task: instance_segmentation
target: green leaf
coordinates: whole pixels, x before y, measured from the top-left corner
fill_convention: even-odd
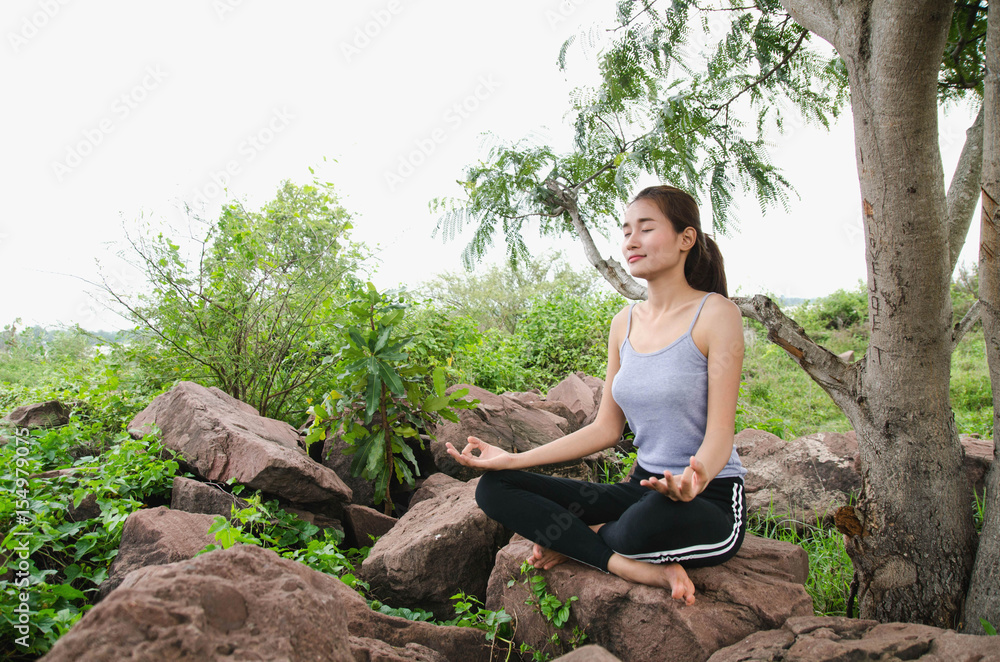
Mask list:
[[[442,367],[438,366],[433,370],[433,389],[437,396],[444,396],[446,388],[444,370]]]
[[[429,397],[423,404],[423,410],[430,412],[437,412],[441,410],[449,404],[450,399],[448,395],[441,396]]]
[[[401,397],[405,397],[405,392],[403,383],[398,374],[389,365],[382,361],[378,361],[377,364],[379,374],[389,389],[395,394]]]
[[[77,589],[74,588],[68,584],[58,584],[50,587],[51,592],[61,597],[68,599],[80,599],[85,598],[85,594]]]

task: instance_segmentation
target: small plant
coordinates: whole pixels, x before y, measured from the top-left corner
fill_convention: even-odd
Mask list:
[[[980,622],[986,635],[991,636],[997,636],[998,633],[995,627],[988,621],[984,618],[980,618]]]
[[[440,416],[457,423],[458,418],[453,410],[473,408],[478,401],[466,402],[467,388],[447,394],[444,367],[430,368],[412,363],[404,349],[412,338],[394,339],[394,335],[403,319],[405,305],[399,292],[380,293],[370,282],[346,306],[354,322],[343,329],[347,343],[338,355],[329,360],[343,366],[342,391],[331,390],[320,404],[310,408],[316,419],[306,441],[307,445],[325,439],[328,426],[342,428],[342,439],[351,446],[344,453],[355,455],[350,467],[351,474],[373,482],[375,503],[384,503],[385,514],[392,513],[390,482],[393,477],[401,484],[413,486],[419,469],[413,446],[424,447],[418,431],[429,428]]]
[[[573,596],[563,601],[549,591],[547,582],[528,561],[521,564],[520,573],[525,579],[531,596],[524,603],[532,606],[554,630],[561,630],[568,623],[572,603],[578,601],[579,597]],[[569,639],[564,641],[558,631],[553,633],[548,640],[553,649],[561,654],[580,646],[588,637],[580,627],[573,627]],[[521,653],[531,652],[533,660],[541,661],[550,659],[548,654],[522,644]],[[513,586],[517,579],[508,580],[508,587]]]

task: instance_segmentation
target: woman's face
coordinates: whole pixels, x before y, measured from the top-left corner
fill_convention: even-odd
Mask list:
[[[647,199],[638,199],[627,208],[622,228],[623,233],[622,252],[632,276],[649,280],[650,276],[674,268],[679,264],[682,268],[686,253],[693,245],[697,234],[695,228],[687,228],[681,233],[677,233],[670,222],[655,203]]]

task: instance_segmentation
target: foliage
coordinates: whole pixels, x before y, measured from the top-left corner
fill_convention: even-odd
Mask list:
[[[547,624],[554,630],[562,629],[569,621],[571,605],[580,598],[573,596],[564,601],[549,592],[547,582],[543,575],[539,574],[529,562],[525,561],[521,564],[520,573],[529,591],[529,599],[524,602],[541,615]],[[574,627],[568,639],[564,642],[559,632],[553,632],[547,642],[560,655],[578,647],[587,639],[586,633],[578,627]],[[522,652],[532,652],[532,660],[549,660],[549,655],[543,651],[530,651],[522,645]],[[511,578],[507,583],[508,588],[513,586],[517,580]]]
[[[814,523],[791,521],[771,510],[762,515],[752,515],[749,519],[747,532],[758,536],[792,543],[800,546],[807,552],[809,563],[809,573],[806,583],[806,589],[812,599],[816,616],[846,616],[846,598],[853,573],[853,568],[844,548],[843,535],[820,518]]]
[[[421,291],[439,307],[445,307],[457,314],[475,320],[480,330],[499,329],[509,334],[515,334],[522,319],[531,306],[533,300],[544,299],[550,294],[558,291],[583,300],[594,294],[597,278],[593,271],[581,272],[575,270],[564,260],[561,252],[545,254],[518,264],[516,268],[508,264],[494,265],[474,273],[444,273],[422,286]]]
[[[385,514],[390,514],[393,506],[390,493],[390,480],[394,477],[400,483],[412,486],[419,469],[413,446],[423,447],[419,431],[427,429],[440,417],[457,422],[459,417],[451,410],[473,408],[478,401],[465,400],[468,388],[446,393],[444,368],[434,368],[413,362],[404,350],[412,338],[395,339],[393,335],[403,318],[405,307],[402,296],[397,292],[379,293],[370,282],[346,306],[351,323],[343,328],[346,345],[328,361],[342,365],[343,373],[337,382],[342,391],[331,390],[320,404],[310,408],[316,420],[306,440],[307,445],[325,439],[328,427],[342,430],[341,438],[351,446],[344,452],[355,455],[350,468],[352,475],[374,482],[376,503],[385,502]]]
[[[7,568],[14,572],[12,580],[0,581],[0,591],[5,596],[0,611],[0,631],[6,656],[43,653],[87,611],[99,584],[106,578],[108,566],[116,554],[123,524],[128,515],[150,501],[164,500],[179,465],[152,435],[136,440],[120,432],[100,456],[85,455],[74,460],[72,448],[94,446],[94,439],[106,433],[98,423],[85,424],[75,416],[69,425],[46,431],[34,431],[0,448],[0,457],[6,466],[17,468],[0,498],[0,529],[7,531],[2,543]],[[31,615],[27,646],[14,648],[15,640],[24,634],[15,633],[19,592],[27,593]],[[95,518],[72,522],[66,504],[78,507],[86,495],[92,495],[101,513]],[[66,474],[43,478],[37,474],[55,469],[71,469]],[[23,551],[30,555],[25,560],[19,555]]]
[[[436,199],[432,208],[444,212],[437,227],[447,241],[468,224],[475,227],[462,256],[468,268],[486,252],[500,229],[512,264],[526,259],[528,252],[522,236],[529,219],[537,218],[541,235],[583,234],[573,225],[575,212],[583,224],[606,234],[617,222],[619,203],[628,200],[643,175],[672,183],[711,201],[713,229],[724,232],[733,223],[732,200],[737,187],[753,192],[762,208],[786,200],[790,185],[768,159],[765,134],[768,127],[783,128],[789,106],[807,120],[827,126],[846,101],[846,74],[838,59],[808,48],[812,35],[791,21],[777,0],[747,4],[733,0],[718,3],[723,11],[705,11],[699,28],[699,4],[683,0],[675,0],[659,12],[655,2],[619,1],[617,23],[612,29],[588,34],[585,46],[598,50],[597,64],[602,81],[597,89],[577,89],[571,96],[571,112],[575,117],[574,151],[565,153],[525,141],[493,148],[486,159],[465,169],[463,200]],[[558,59],[563,69],[574,38],[565,43]],[[726,36],[705,53],[698,48],[722,33]],[[756,117],[748,126],[742,119],[748,112]],[[611,35],[607,44],[601,34]]]
[[[173,379],[188,378],[215,385],[236,398],[255,406],[264,416],[279,417],[288,413],[290,405],[321,389],[323,361],[329,341],[324,331],[333,318],[342,284],[352,281],[364,248],[349,241],[349,214],[341,207],[330,183],[297,186],[287,181],[279,187],[276,197],[257,211],[250,211],[237,201],[224,206],[218,220],[211,224],[204,239],[196,243],[196,255],[187,258],[180,244],[165,236],[130,238],[130,259],[143,274],[151,290],[134,297],[105,285],[106,290],[122,307],[127,315],[143,332],[132,340],[145,346],[148,362]]]

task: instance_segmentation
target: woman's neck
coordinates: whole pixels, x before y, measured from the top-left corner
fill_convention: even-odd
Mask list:
[[[678,273],[665,274],[657,278],[647,281],[647,295],[646,306],[650,311],[661,312],[667,312],[679,305],[687,304],[698,292],[687,283],[682,271]]]

